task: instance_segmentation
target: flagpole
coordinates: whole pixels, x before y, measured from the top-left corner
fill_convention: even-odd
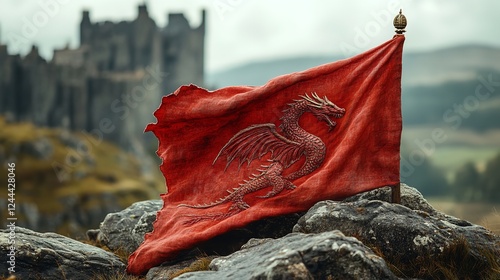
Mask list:
[[[400,9],[399,14],[394,18],[393,23],[393,24],[396,29],[395,31],[397,35],[395,36],[404,36],[403,33],[406,32],[405,28],[407,24],[407,22],[406,18],[402,13],[402,9]],[[392,203],[395,203],[400,204],[401,202],[401,195],[400,184],[398,184],[391,187],[391,199]]]

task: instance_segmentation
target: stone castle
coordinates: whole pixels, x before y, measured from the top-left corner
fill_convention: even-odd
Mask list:
[[[88,131],[114,142],[125,148],[129,149],[142,140],[144,127],[155,120],[151,113],[160,105],[161,96],[171,93],[180,85],[192,83],[204,86],[204,59],[205,11],[202,11],[202,20],[198,27],[192,28],[183,14],[175,13],[168,14],[168,24],[161,29],[149,15],[146,5],[139,5],[137,19],[115,23],[110,21],[98,22],[91,22],[89,11],[83,11],[80,26],[80,46],[75,49],[66,48],[55,50],[51,60],[47,61],[40,56],[35,45],[25,57],[8,54],[6,45],[0,45],[0,115],[4,115],[11,121],[30,121],[40,126],[64,128],[74,131]]]

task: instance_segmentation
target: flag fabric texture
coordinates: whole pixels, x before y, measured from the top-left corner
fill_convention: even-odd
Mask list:
[[[208,91],[194,85],[182,86],[172,94],[164,97],[160,106],[154,113],[157,123],[147,125],[146,131],[152,131],[159,140],[158,154],[162,161],[160,168],[166,180],[167,192],[161,195],[164,205],[157,215],[153,232],[146,234],[143,244],[129,257],[128,272],[139,275],[164,262],[173,259],[180,253],[216,236],[264,218],[305,211],[318,201],[330,199],[338,200],[372,189],[399,184],[400,140],[402,127],[401,106],[401,73],[404,36],[398,34],[390,40],[372,49],[351,58],[323,65],[304,71],[277,77],[259,87],[237,86]]]

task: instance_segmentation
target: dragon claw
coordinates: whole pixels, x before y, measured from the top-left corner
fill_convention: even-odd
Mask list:
[[[286,189],[292,190],[296,188],[296,186],[292,183],[288,181],[285,186]]]
[[[263,196],[257,196],[257,198],[267,198],[275,196],[277,193],[276,193],[272,191]]]
[[[239,202],[234,202],[232,206],[230,207],[230,211],[240,211],[245,210],[251,207],[249,205],[243,201],[237,201]]]

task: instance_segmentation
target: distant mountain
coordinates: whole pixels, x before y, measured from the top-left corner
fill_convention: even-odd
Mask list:
[[[207,80],[209,85],[213,87],[221,87],[233,85],[252,85],[256,86],[265,84],[269,80],[274,77],[294,72],[302,71],[312,67],[327,63],[341,59],[341,57],[329,56],[313,56],[309,57],[297,57],[263,61],[253,62],[225,70],[211,73],[207,73]]]
[[[302,71],[307,69],[313,67],[341,59],[343,58],[339,56],[313,56],[309,57],[300,57],[254,62],[240,66],[217,72],[207,74],[208,84],[214,87],[221,87],[233,85],[262,85],[272,78],[278,76],[294,72]]]
[[[434,85],[454,81],[476,80],[478,72],[500,72],[500,48],[476,45],[469,45],[454,47],[427,52],[411,53],[405,53],[403,60],[403,86],[426,85]]]

